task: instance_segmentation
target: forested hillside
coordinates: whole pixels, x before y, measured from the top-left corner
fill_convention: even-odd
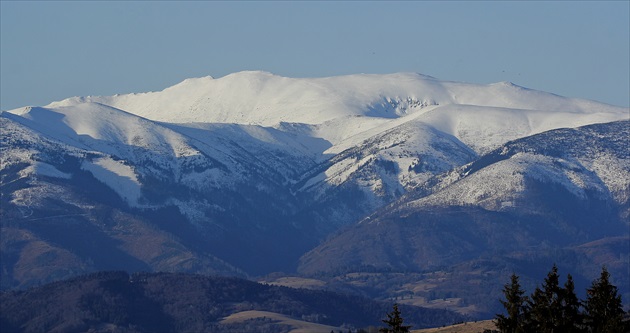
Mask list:
[[[255,310],[277,313],[303,321],[353,329],[382,325],[380,320],[392,308],[390,303],[374,301],[351,295],[267,285],[236,278],[216,277],[170,273],[139,273],[130,275],[121,271],[111,271],[91,274],[22,291],[4,292],[0,298],[1,310],[0,319],[2,332],[76,332],[80,331],[103,332],[258,332],[289,332],[293,327],[278,323],[270,318],[262,318],[236,323],[221,323],[222,319],[236,313]],[[463,317],[448,311],[421,308],[412,306],[401,306],[406,322],[417,328],[439,326],[461,321]]]

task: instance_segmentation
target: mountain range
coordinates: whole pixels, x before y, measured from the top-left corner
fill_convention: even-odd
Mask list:
[[[630,148],[630,110],[597,102],[558,96],[504,82],[485,85],[442,81],[422,74],[357,75],[323,78],[286,78],[263,72],[240,72],[216,79],[209,77],[190,79],[158,92],[109,96],[74,97],[42,106],[3,111],[0,117],[2,131],[1,146],[2,288],[22,288],[99,270],[158,271],[216,274],[280,281],[289,278],[318,281],[318,288],[348,290],[374,298],[398,298],[408,304],[453,308],[463,313],[483,316],[495,311],[500,290],[512,271],[524,275],[524,284],[537,282],[553,263],[576,277],[576,284],[588,284],[605,264],[620,286],[629,286]],[[630,289],[621,287],[626,303]]]

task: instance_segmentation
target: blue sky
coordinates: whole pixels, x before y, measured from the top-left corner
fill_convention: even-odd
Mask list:
[[[591,99],[622,106],[630,105],[630,1],[592,2],[518,2],[514,1],[468,2],[358,2],[201,2],[102,1],[98,2],[24,2],[2,1],[0,5],[0,109],[5,110],[27,105],[42,105],[71,96],[98,95],[162,90],[187,78],[210,75],[216,78],[241,70],[263,70],[289,77],[316,77],[360,73],[418,72],[446,80],[480,83],[511,81],[519,85],[571,97]]]

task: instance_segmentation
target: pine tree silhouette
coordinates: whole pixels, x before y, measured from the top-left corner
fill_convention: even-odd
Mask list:
[[[610,333],[624,332],[628,327],[624,327],[623,317],[624,313],[622,306],[621,296],[617,292],[617,287],[611,284],[609,280],[610,275],[606,268],[603,266],[600,278],[593,281],[592,286],[587,289],[587,298],[584,305],[586,311],[585,316],[585,322],[589,332]]]
[[[379,332],[384,333],[406,333],[410,332],[411,326],[403,325],[404,320],[401,316],[400,310],[398,308],[398,304],[394,304],[392,312],[387,314],[387,319],[381,321],[389,326],[384,328],[379,329]]]
[[[501,301],[501,303],[507,311],[507,316],[500,314],[496,315],[495,323],[500,332],[513,333],[520,333],[525,332],[524,327],[526,311],[525,305],[527,301],[527,296],[524,296],[525,291],[521,289],[518,276],[513,273],[511,277],[511,282],[505,285],[503,291],[505,297],[505,301]]]

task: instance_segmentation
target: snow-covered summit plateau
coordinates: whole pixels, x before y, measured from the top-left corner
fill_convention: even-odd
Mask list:
[[[189,79],[159,92],[110,96],[75,97],[49,104],[48,108],[75,105],[88,102],[104,104],[151,120],[170,123],[226,123],[277,127],[284,123],[316,125],[319,131],[315,134],[338,144],[340,140],[376,127],[383,128],[383,118],[395,124],[395,119],[417,117],[422,121],[481,149],[501,144],[509,140],[560,127],[573,127],[628,118],[628,109],[580,99],[572,99],[525,88],[506,82],[484,85],[442,81],[417,73],[401,73],[386,75],[355,75],[321,78],[289,78],[258,71],[247,71],[232,74],[216,79],[209,77]],[[346,133],[340,136],[339,131]]]

